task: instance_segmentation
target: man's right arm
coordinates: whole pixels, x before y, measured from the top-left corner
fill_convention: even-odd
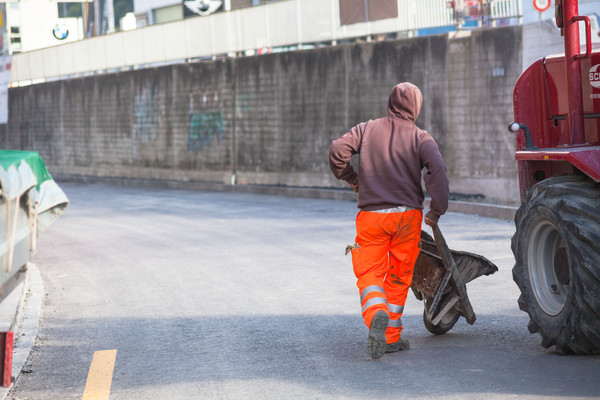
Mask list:
[[[336,140],[332,142],[330,147],[329,158],[330,169],[336,178],[345,181],[351,185],[358,185],[358,175],[350,163],[351,157],[359,152],[362,132],[362,124],[352,128],[352,130]]]

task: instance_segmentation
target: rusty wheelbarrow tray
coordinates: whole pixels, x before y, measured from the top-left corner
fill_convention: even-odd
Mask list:
[[[421,236],[422,244],[420,253],[415,265],[413,280],[411,287],[417,299],[425,301],[425,308],[423,317],[426,328],[433,334],[443,334],[449,331],[462,315],[470,325],[477,319],[469,300],[466,289],[467,283],[483,275],[489,275],[495,273],[498,269],[494,264],[482,256],[465,252],[450,250],[447,245],[438,225],[433,226],[434,239],[424,231]]]

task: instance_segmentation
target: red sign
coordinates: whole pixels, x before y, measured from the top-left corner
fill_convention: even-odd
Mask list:
[[[533,4],[535,9],[540,12],[543,12],[549,9],[551,5],[551,0],[533,0]]]

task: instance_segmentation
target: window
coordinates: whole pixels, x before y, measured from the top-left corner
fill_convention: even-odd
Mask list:
[[[181,4],[178,4],[170,6],[154,9],[153,12],[154,22],[155,24],[173,21],[182,19],[183,15],[183,12]]]
[[[397,0],[340,0],[340,15],[341,25],[350,25],[352,24],[389,18],[396,18],[398,15],[398,9]]]
[[[58,18],[83,18],[83,10],[82,3],[68,2],[57,2],[58,12]]]

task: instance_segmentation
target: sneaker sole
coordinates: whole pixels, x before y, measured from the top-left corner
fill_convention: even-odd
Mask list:
[[[369,354],[372,359],[379,359],[386,353],[386,341],[385,332],[388,326],[389,318],[385,312],[378,312],[373,319],[370,327],[368,341],[368,350]]]

